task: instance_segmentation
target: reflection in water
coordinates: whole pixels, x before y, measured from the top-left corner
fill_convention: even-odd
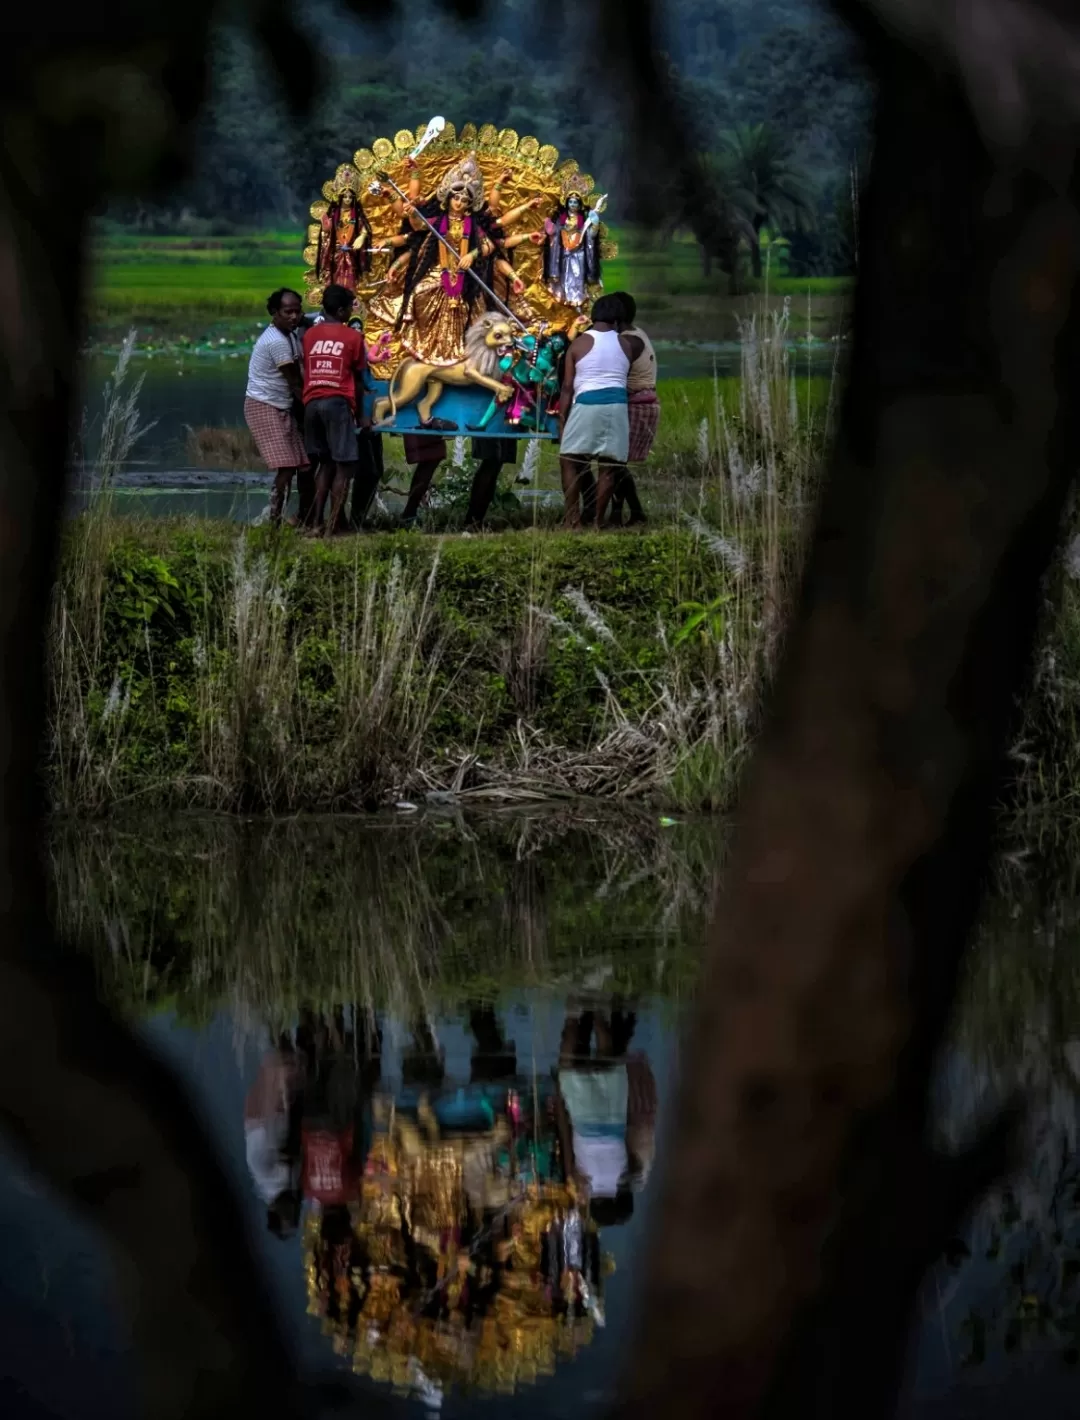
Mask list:
[[[661,825],[650,816],[606,822],[581,809],[464,822],[456,817],[242,824],[213,819],[59,829],[55,845],[57,915],[95,950],[102,989],[132,1016],[156,1018],[191,1070],[182,1036],[192,1027],[207,1050],[226,1011],[244,1068],[224,1137],[239,1155],[268,1258],[303,1283],[303,1294],[284,1284],[298,1326],[305,1306],[350,1372],[431,1408],[461,1406],[469,1395],[547,1394],[540,1408],[559,1407],[581,1386],[583,1357],[594,1410],[613,1378],[640,1265],[643,1192],[653,1166],[662,1091],[653,1070],[670,1077],[675,1002],[689,990],[712,877],[715,826]],[[227,1092],[219,1064],[206,1079],[213,1096]]]
[[[394,1389],[418,1409],[534,1417],[601,1412],[624,1354],[644,1259],[659,1127],[669,1116],[679,1010],[690,995],[714,866],[715,825],[663,827],[646,817],[610,821],[578,808],[525,816],[238,824],[214,819],[58,828],[55,843],[56,914],[95,951],[102,990],[145,1029],[186,1075],[246,1194],[270,1272],[309,1374],[334,1356],[352,1385]],[[902,1416],[1074,1414],[1080,1394],[1071,1366],[1080,1348],[1080,891],[1027,895],[1015,888],[992,903],[970,964],[959,1015],[939,1072],[936,1124],[942,1148],[959,1150],[995,1109],[1021,1091],[1027,1104],[1022,1168],[983,1205],[926,1280]]]
[[[344,1001],[410,1018],[466,997],[490,999],[501,988],[609,980],[614,989],[676,997],[690,986],[715,864],[715,829],[709,825],[660,826],[654,816],[625,813],[618,818],[569,809],[538,815],[515,814],[467,822],[453,816],[240,823],[228,820],[178,817],[145,825],[62,825],[55,841],[56,907],[61,926],[95,949],[104,993],[136,1015],[169,1004],[186,1023],[203,1023],[224,1006],[239,1016],[284,1027],[302,1001],[328,1007]]]
[[[554,1373],[560,1358],[571,1357],[604,1325],[604,1281],[611,1259],[601,1251],[601,1231],[627,1221],[633,1210],[633,1193],[643,1188],[655,1149],[656,1085],[645,1053],[631,1049],[636,1015],[624,1002],[574,997],[567,1013],[557,1070],[524,1072],[491,1004],[471,1003],[466,1011],[473,1042],[468,1083],[447,1083],[444,1056],[427,1021],[412,1024],[396,1081],[384,1075],[380,1029],[356,1006],[323,1014],[306,1012],[263,1058],[245,1106],[247,1161],[255,1189],[266,1203],[269,1231],[286,1238],[301,1214],[308,1307],[354,1370],[421,1397],[430,1409],[455,1386],[505,1395]]]
[[[990,903],[975,950],[971,953],[952,1042],[941,1066],[936,1123],[940,1147],[951,1153],[968,1146],[998,1110],[1011,1103],[1022,1104],[1020,1167],[979,1205],[962,1237],[955,1239],[928,1282],[923,1307],[938,1325],[944,1361],[977,1384],[1023,1374],[1053,1388],[1066,1411],[1074,1413],[1078,1398],[1073,1369],[1080,1359],[1080,931],[1080,895],[1074,878],[1044,886],[1017,882]],[[1046,1396],[1049,1414],[1056,1402]]]

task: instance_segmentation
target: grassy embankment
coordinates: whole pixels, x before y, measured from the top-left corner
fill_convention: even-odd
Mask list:
[[[625,538],[514,534],[469,540],[378,535],[325,545],[260,530],[245,537],[229,525],[113,522],[87,539],[75,528],[56,621],[51,772],[55,802],[63,808],[92,811],[132,802],[234,809],[353,809],[430,793],[499,800],[599,794],[689,805],[725,802],[747,739],[765,654],[770,557],[788,558],[782,531],[769,543],[749,528],[741,544],[696,527]],[[724,558],[754,563],[740,574]]]
[[[358,808],[425,793],[521,798],[592,794],[695,807],[728,803],[775,652],[800,545],[827,414],[817,399],[794,399],[784,343],[748,342],[742,396],[729,407],[718,391],[696,430],[697,480],[674,519],[644,534],[575,536],[549,530],[467,540],[382,534],[313,544],[290,531],[166,519],[140,522],[113,517],[107,491],[71,526],[54,620],[50,772],[57,807],[92,812],[130,801],[229,809]],[[118,392],[110,421],[114,458],[136,416],[136,394]]]
[[[254,326],[263,320],[265,296],[278,285],[301,287],[300,236],[295,232],[269,232],[239,237],[194,237],[102,234],[97,247],[94,285],[89,308],[90,340],[98,348],[116,347],[132,325],[138,330],[140,344],[221,349],[220,341],[249,344]],[[737,318],[745,318],[762,304],[760,291],[729,298],[723,273],[703,278],[696,246],[680,239],[659,250],[629,232],[618,232],[622,255],[606,265],[605,284],[608,289],[632,289],[639,297],[641,319],[655,338],[669,340],[731,340],[737,337]],[[773,278],[770,282],[769,305],[777,306],[789,295],[797,307],[803,329],[808,324],[818,338],[827,339],[841,329],[851,282],[841,278]]]

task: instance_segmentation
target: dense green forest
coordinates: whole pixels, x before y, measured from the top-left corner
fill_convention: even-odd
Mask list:
[[[326,176],[359,145],[442,112],[459,124],[470,119],[538,134],[614,185],[622,158],[618,125],[612,123],[603,98],[602,56],[591,52],[574,7],[563,0],[494,0],[487,18],[467,31],[447,24],[422,3],[380,29],[362,27],[326,0],[309,0],[305,24],[326,61],[327,79],[312,119],[294,129],[256,51],[233,30],[221,30],[214,58],[214,95],[199,135],[197,177],[164,208],[115,208],[113,219],[146,230],[210,231],[299,224]],[[871,93],[854,49],[823,6],[806,0],[671,0],[664,6],[666,53],[684,88],[690,117],[685,141],[707,158],[748,225],[783,230],[791,270],[813,274],[844,273],[852,264],[851,171],[864,142]],[[610,215],[619,221],[617,188]],[[689,225],[673,212],[672,225]]]

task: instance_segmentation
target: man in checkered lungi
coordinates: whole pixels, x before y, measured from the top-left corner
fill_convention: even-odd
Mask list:
[[[294,473],[308,470],[309,460],[292,408],[302,395],[302,351],[296,331],[302,315],[302,300],[297,292],[283,288],[272,293],[266,303],[271,322],[257,340],[251,354],[244,407],[245,420],[251,432],[260,456],[275,476],[270,502],[270,521],[279,523]]]
[[[619,292],[614,295],[624,309],[624,320],[617,326],[621,332],[639,339],[643,345],[642,353],[632,364],[627,379],[629,428],[628,464],[643,463],[649,456],[658,429],[661,407],[656,391],[657,377],[657,364],[655,352],[647,335],[636,323],[636,302],[629,293]],[[630,506],[629,524],[645,523],[646,517],[638,496],[635,481],[627,466],[617,471],[612,504],[611,522],[616,525],[623,523],[623,505]]]

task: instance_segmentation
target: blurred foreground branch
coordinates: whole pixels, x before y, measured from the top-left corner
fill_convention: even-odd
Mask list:
[[[959,966],[987,878],[994,810],[1008,789],[1006,754],[1031,663],[1041,586],[1080,453],[1076,416],[1080,213],[1072,94],[1041,95],[1022,125],[997,123],[971,73],[1009,70],[1013,55],[989,52],[1013,31],[988,29],[961,53],[955,36],[919,37],[927,57],[887,26],[900,5],[844,5],[863,35],[879,87],[872,175],[864,204],[851,376],[815,539],[770,718],[751,768],[682,1078],[675,1154],[660,1212],[641,1334],[625,1384],[624,1417],[653,1415],[677,1382],[679,1416],[893,1414],[919,1280],[982,1189],[1006,1166],[1007,1118],[966,1159],[937,1158],[927,1143],[930,1076],[950,1016]]]

